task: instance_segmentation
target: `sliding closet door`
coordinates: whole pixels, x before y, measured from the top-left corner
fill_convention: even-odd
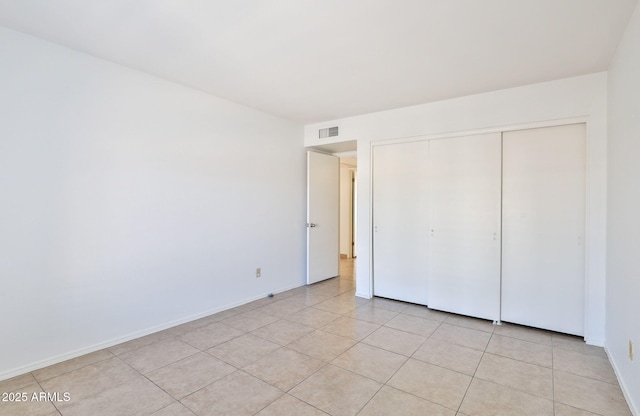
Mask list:
[[[428,307],[493,320],[499,320],[500,304],[500,250],[501,170],[501,133],[487,134],[430,141],[430,197],[429,286]]]
[[[578,335],[584,335],[584,280],[585,178],[585,124],[507,132],[503,136],[503,239],[502,320]]]
[[[374,295],[426,305],[427,301],[427,246],[428,196],[427,181],[428,141],[413,142],[378,146],[373,147],[373,251]]]

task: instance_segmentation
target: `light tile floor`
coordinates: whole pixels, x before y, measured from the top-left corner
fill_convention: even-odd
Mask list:
[[[353,260],[341,261],[341,277],[283,293],[195,321],[1,382],[0,392],[27,393],[27,402],[0,402],[0,415],[68,416],[133,415],[177,416],[240,415],[440,415],[444,416],[507,415],[631,415],[603,349],[586,345],[580,338],[508,324],[496,327],[490,322],[432,310],[420,306],[378,298],[367,300],[354,297]],[[30,401],[34,392],[60,393],[59,400]],[[64,402],[64,392],[69,392],[71,400]]]

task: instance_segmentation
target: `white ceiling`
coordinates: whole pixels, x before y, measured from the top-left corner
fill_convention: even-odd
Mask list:
[[[637,0],[105,0],[0,0],[0,25],[27,33],[289,119],[310,123],[606,70]]]

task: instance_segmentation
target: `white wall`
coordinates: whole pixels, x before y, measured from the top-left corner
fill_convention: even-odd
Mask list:
[[[357,282],[357,296],[370,297],[372,293],[371,268],[371,195],[370,162],[371,144],[376,141],[424,135],[436,135],[457,132],[481,131],[507,126],[578,117],[583,117],[587,121],[588,163],[587,179],[588,183],[587,218],[587,265],[586,310],[587,326],[585,330],[587,342],[603,346],[605,333],[605,284],[606,188],[606,99],[607,73],[598,73],[573,78],[509,89],[338,120],[334,120],[305,126],[305,146],[318,145],[317,129],[329,125],[340,125],[340,141],[357,140],[359,181],[358,194],[358,221],[360,225],[358,233]]]
[[[300,285],[304,283],[305,159],[300,140],[302,126],[0,27],[0,335],[0,379],[217,311],[264,295]],[[262,267],[262,277],[256,280],[255,267]]]
[[[607,332],[606,347],[634,414],[640,415],[640,220],[640,32],[640,6],[636,8],[610,69],[608,90],[609,104],[608,170],[607,245]],[[634,360],[628,358],[628,343],[631,339],[634,346]]]

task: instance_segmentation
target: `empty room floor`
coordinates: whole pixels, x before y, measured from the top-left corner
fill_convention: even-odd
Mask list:
[[[111,415],[199,416],[212,415],[489,415],[631,415],[603,348],[588,346],[579,338],[510,324],[495,326],[490,322],[431,310],[421,306],[377,298],[369,300],[354,297],[353,259],[341,261],[341,277],[302,287],[128,342],[0,382],[0,392],[27,393],[27,402],[0,402],[0,415],[86,416]],[[58,400],[31,401],[34,392],[58,393]]]

